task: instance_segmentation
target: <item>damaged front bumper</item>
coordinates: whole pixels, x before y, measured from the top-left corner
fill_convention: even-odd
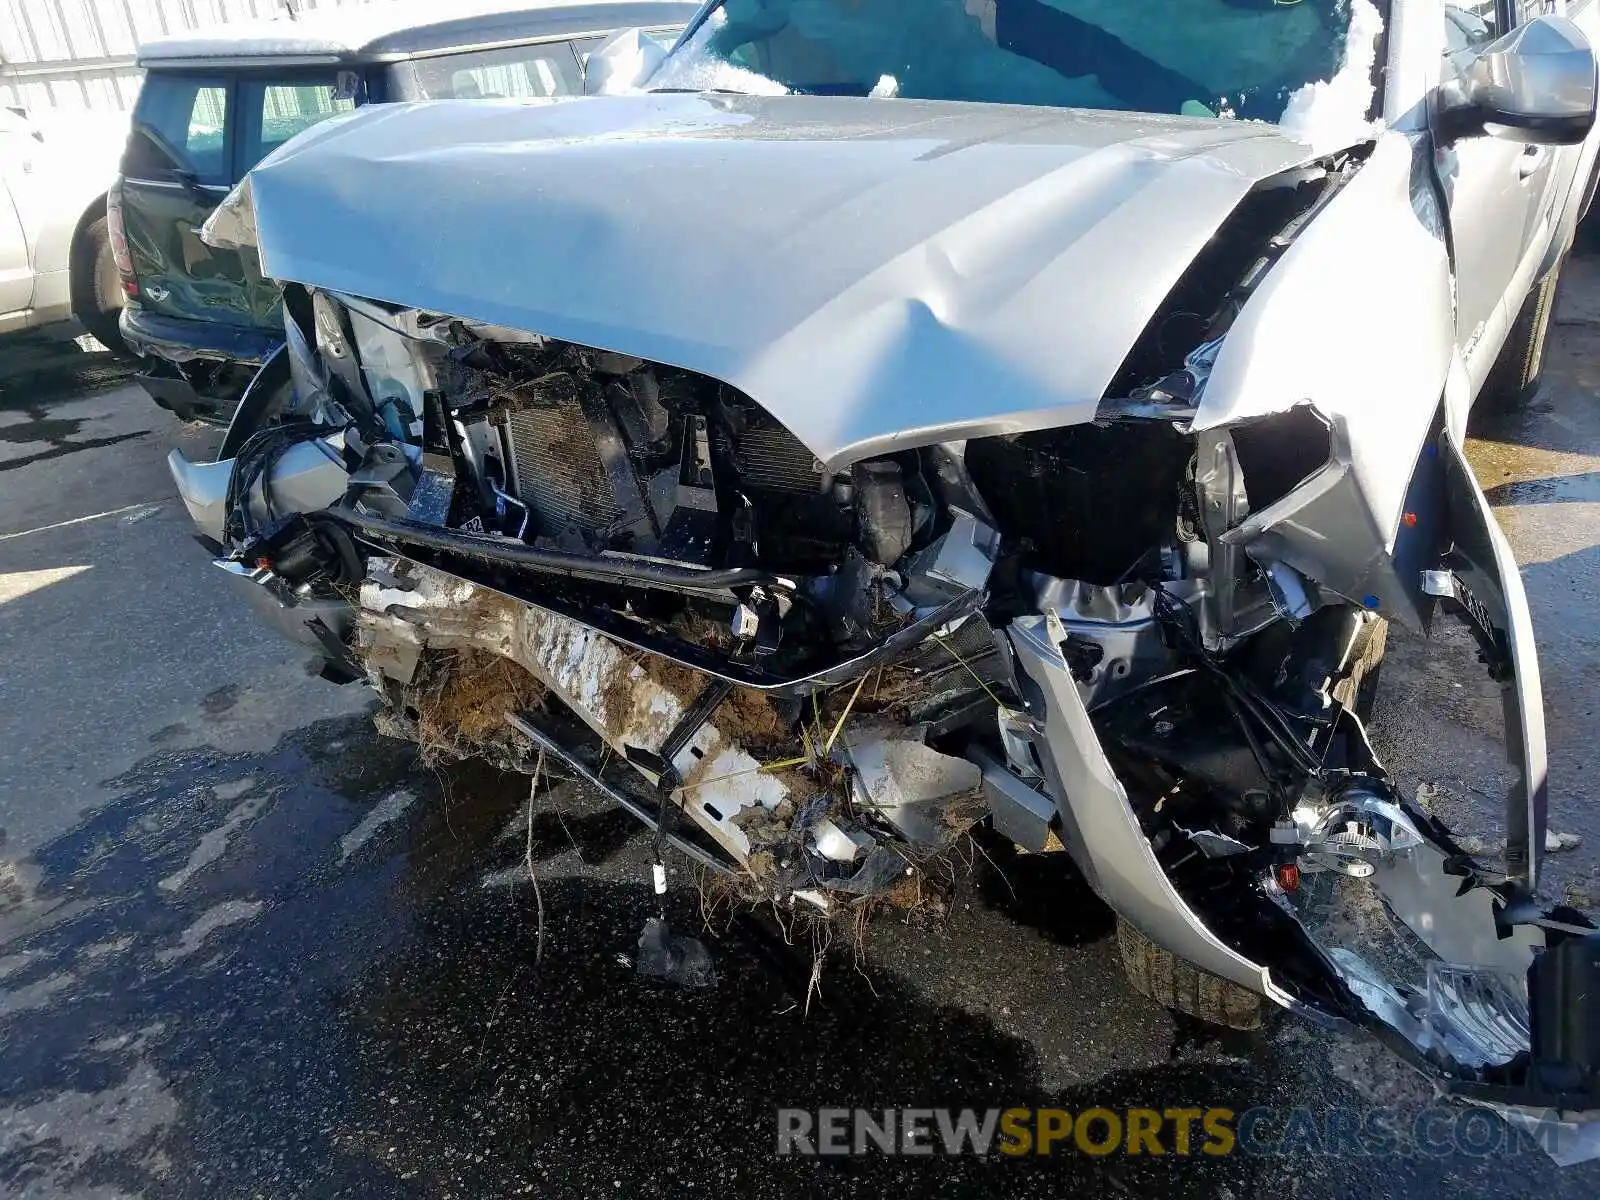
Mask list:
[[[1580,913],[1540,906],[1535,895],[1545,816],[1542,713],[1525,600],[1507,549],[1457,448],[1441,434],[1425,453],[1407,506],[1422,515],[1394,545],[1317,550],[1317,511],[1360,511],[1359,481],[1339,469],[1339,423],[1323,421],[1327,462],[1254,512],[1228,429],[1195,443],[1181,424],[1142,416],[1042,434],[940,445],[828,470],[744,398],[650,363],[316,293],[311,328],[288,327],[296,393],[291,412],[255,412],[224,463],[171,462],[179,491],[229,577],[288,635],[318,651],[335,676],[364,677],[385,700],[384,723],[440,754],[484,754],[530,774],[552,759],[599,789],[704,868],[724,896],[850,919],[884,905],[913,905],[940,886],[965,836],[983,820],[1028,852],[1066,852],[1121,919],[1160,949],[1212,977],[1329,1027],[1370,1030],[1455,1096],[1583,1142],[1600,1107],[1600,936]],[[1381,650],[1385,616],[1425,625],[1440,605],[1469,624],[1504,695],[1519,784],[1508,802],[1509,855],[1502,871],[1475,862],[1434,817],[1395,791],[1366,741],[1358,699]],[[1152,510],[1154,487],[1118,496],[1127,520],[1109,532],[1054,510],[1035,520],[1004,488],[1128,487],[1124,461],[1170,482],[1176,510]],[[1328,909],[1371,912],[1387,933],[1353,940]]]

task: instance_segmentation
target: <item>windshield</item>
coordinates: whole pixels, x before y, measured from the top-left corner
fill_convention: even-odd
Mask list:
[[[1278,121],[1296,93],[1337,76],[1349,56],[1357,88],[1342,89],[1366,110],[1372,99],[1373,38],[1381,26],[1370,0],[723,0],[651,78],[648,89],[893,97],[1020,103]],[[1353,7],[1365,46],[1351,37]]]

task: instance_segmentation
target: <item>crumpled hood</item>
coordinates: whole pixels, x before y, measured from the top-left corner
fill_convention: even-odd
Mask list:
[[[892,447],[1086,421],[1147,321],[1190,261],[1255,182],[1305,161],[1310,150],[1266,125],[1025,107],[849,98],[649,94],[537,104],[453,101],[373,107],[313,129],[256,167],[222,221],[250,223],[268,276],[528,331],[701,371],[749,393],[831,466]]]

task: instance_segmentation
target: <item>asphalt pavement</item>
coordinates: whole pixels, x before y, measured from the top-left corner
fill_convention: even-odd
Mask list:
[[[1559,1169],[1502,1130],[1492,1148],[1360,1158],[1311,1141],[1290,1153],[988,1161],[969,1159],[800,1159],[775,1155],[777,1108],[1032,1105],[1306,1109],[1321,1125],[1337,1110],[1415,1115],[1431,1106],[1428,1084],[1371,1042],[1341,1040],[1281,1017],[1256,1034],[1220,1037],[1176,1019],[1125,986],[1106,910],[1055,860],[978,853],[943,918],[879,921],[859,954],[836,954],[810,993],[811,946],[755,921],[705,924],[688,874],[674,873],[672,918],[712,947],[716,985],[691,992],[638,977],[630,963],[650,899],[648,843],[628,820],[573,784],[529,800],[527,780],[475,766],[428,770],[409,746],[374,733],[367,694],[310,677],[302,656],[256,625],[196,544],[163,464],[171,447],[201,455],[219,436],[161,413],[104,358],[30,340],[0,342],[0,1170],[0,1194],[17,1197],[584,1196],[1190,1195],[1212,1197],[1506,1196],[1591,1197],[1600,1192],[1600,1166]],[[1530,412],[1480,429],[1472,458],[1523,561],[1543,658],[1552,758],[1552,827],[1581,841],[1550,860],[1552,888],[1585,899],[1599,882],[1592,762],[1600,734],[1600,644],[1591,617],[1600,565],[1600,262],[1578,260],[1564,292],[1544,389]],[[1503,765],[1496,704],[1464,638],[1442,627],[1432,643],[1396,636],[1380,694],[1375,736],[1404,786],[1428,784],[1445,813],[1485,843],[1496,838]]]

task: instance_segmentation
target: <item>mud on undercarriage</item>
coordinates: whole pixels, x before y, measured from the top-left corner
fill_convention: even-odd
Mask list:
[[[1537,849],[1543,834],[1542,745],[1532,746],[1514,649],[1525,644],[1480,493],[1443,432],[1420,459],[1403,534],[1390,546],[1333,545],[1318,558],[1296,537],[1354,499],[1338,424],[1305,407],[1198,436],[1186,425],[1208,370],[1208,346],[1087,425],[929,445],[842,464],[821,462],[747,395],[692,372],[514,331],[290,287],[287,351],[252,387],[217,464],[172,463],[182,493],[227,571],[263,611],[326,657],[329,674],[366,679],[385,698],[388,724],[443,752],[487,754],[524,771],[543,760],[587,780],[741,895],[833,914],[913,893],[979,820],[1030,853],[1067,853],[1120,916],[1131,979],[1167,1004],[1240,1025],[1256,1021],[1262,997],[1325,1024],[1370,1029],[1464,1100],[1578,1120],[1600,1107],[1600,1007],[1574,998],[1600,980],[1600,940],[1582,915],[1537,904]],[[1508,803],[1508,859],[1496,867],[1473,860],[1429,813],[1394,791],[1361,726],[1390,615],[1423,624],[1439,606],[1467,621],[1508,697],[1510,751],[1538,765]],[[1349,938],[1318,916],[1332,902],[1376,907],[1412,953]],[[1357,540],[1349,525],[1318,536]]]

